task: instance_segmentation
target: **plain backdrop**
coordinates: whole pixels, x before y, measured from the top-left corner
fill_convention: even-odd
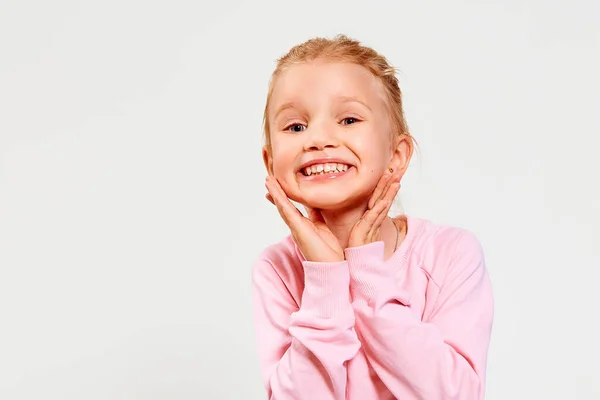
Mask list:
[[[420,144],[398,198],[405,213],[473,231],[483,244],[495,292],[496,311],[487,378],[487,399],[600,399],[599,190],[600,5],[593,1],[296,1],[227,1],[223,2],[107,0],[101,2],[0,0],[0,398],[4,400],[264,399],[255,350],[250,301],[250,268],[260,250],[288,235],[275,210],[265,199],[261,122],[268,80],[276,59],[294,45],[313,37],[346,33],[383,53],[398,68],[410,129]]]

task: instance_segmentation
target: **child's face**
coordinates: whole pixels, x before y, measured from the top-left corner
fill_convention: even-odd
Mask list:
[[[353,207],[367,201],[384,172],[389,168],[394,152],[391,147],[390,120],[384,98],[384,93],[377,80],[369,71],[356,64],[318,61],[289,67],[277,80],[273,90],[269,110],[272,155],[268,155],[265,149],[263,155],[269,172],[278,179],[289,198],[310,207],[326,210],[333,210]],[[308,174],[305,166],[316,163]],[[319,173],[321,169],[329,172]]]

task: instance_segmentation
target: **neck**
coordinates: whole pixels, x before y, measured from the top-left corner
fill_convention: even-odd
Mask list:
[[[348,242],[351,231],[354,226],[362,216],[367,209],[367,204],[362,205],[362,206],[344,210],[321,210],[321,213],[327,226],[337,238],[342,248],[346,248],[348,246]]]
[[[347,248],[350,234],[354,226],[367,210],[367,202],[363,205],[345,210],[321,210],[321,213],[327,226],[336,237],[343,249]],[[386,258],[390,256],[394,251],[396,247],[396,242],[399,235],[396,226],[390,218],[386,218],[381,225],[380,230],[380,240],[384,242]]]

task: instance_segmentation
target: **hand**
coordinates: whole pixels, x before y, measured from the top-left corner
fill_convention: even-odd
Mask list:
[[[348,247],[357,247],[371,243],[380,240],[380,229],[381,225],[387,216],[392,203],[400,188],[401,173],[397,171],[394,173],[385,173],[380,180],[371,197],[368,204],[368,208],[359,221],[354,225],[349,238]]]
[[[293,238],[307,261],[320,262],[338,262],[344,260],[344,252],[338,240],[325,224],[321,215],[317,210],[311,209],[307,209],[308,213],[308,218],[304,217],[298,209],[292,204],[276,179],[269,176],[266,180],[266,187],[268,191],[267,198],[270,201],[277,207],[280,215],[289,228]]]

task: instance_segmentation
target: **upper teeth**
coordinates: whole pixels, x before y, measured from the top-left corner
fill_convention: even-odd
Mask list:
[[[306,167],[303,171],[305,175],[309,176],[313,174],[333,173],[338,172],[342,172],[346,171],[349,167],[348,165],[339,163],[329,163],[325,164],[317,164]]]

